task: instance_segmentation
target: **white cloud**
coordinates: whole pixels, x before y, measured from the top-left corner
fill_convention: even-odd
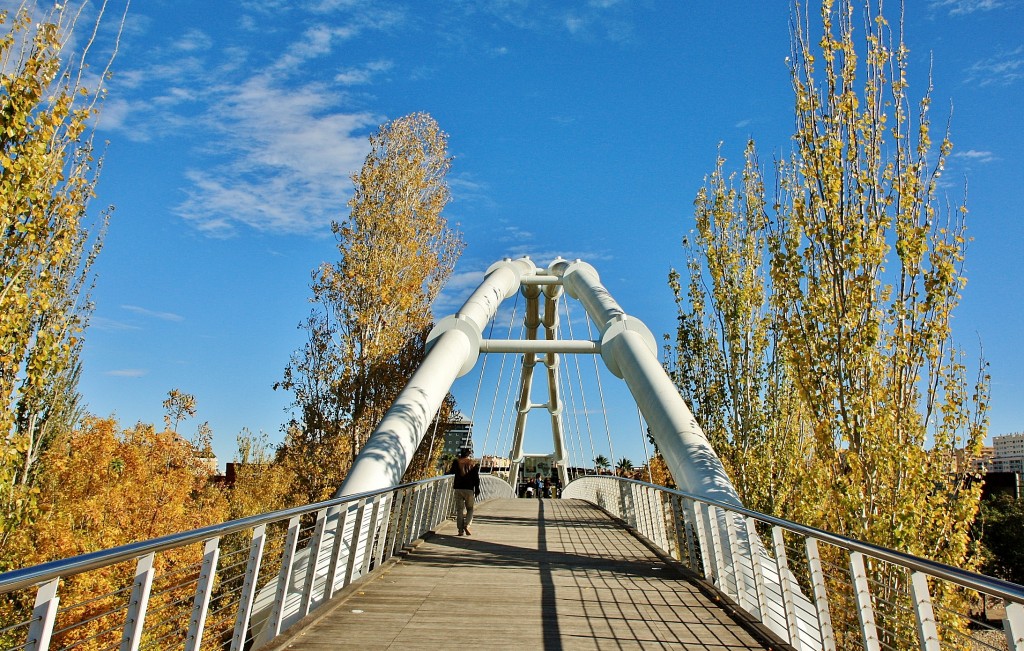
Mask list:
[[[274,71],[299,72],[304,64],[309,61],[329,54],[337,42],[351,38],[360,30],[351,26],[342,26],[334,27],[326,25],[316,25],[306,30],[300,39],[291,45],[273,66]]]
[[[94,330],[98,330],[110,332],[138,330],[142,329],[138,326],[129,324],[109,318],[94,315],[89,320],[89,327]]]
[[[167,321],[179,322],[184,320],[183,316],[170,312],[156,311],[133,305],[121,305],[120,307],[125,310],[144,317]]]
[[[1006,4],[1001,0],[932,0],[930,7],[934,10],[948,10],[950,15],[964,15],[973,13],[979,11],[987,11],[1002,7]]]
[[[1003,52],[984,60],[978,61],[968,68],[965,81],[976,83],[981,86],[985,86],[994,84],[1007,85],[1018,81],[1024,77],[1024,47],[1019,47],[1011,51]]]
[[[361,67],[351,68],[344,69],[335,76],[334,80],[346,86],[355,85],[367,84],[372,82],[374,77],[379,73],[389,71],[393,66],[393,62],[385,60],[379,60],[367,64]]]
[[[188,52],[207,50],[211,48],[213,42],[209,35],[202,31],[197,29],[190,29],[174,44],[175,49]]]
[[[212,110],[220,155],[226,161],[200,171],[193,169],[186,174],[193,185],[187,190],[189,197],[176,211],[201,230],[210,234],[229,235],[238,223],[263,231],[308,233],[320,230],[343,210],[349,184],[349,174],[360,166],[368,147],[365,130],[378,124],[382,118],[369,113],[346,113],[332,109],[337,95],[329,88],[314,84],[298,87],[284,87],[269,76],[248,78],[242,85],[225,90],[222,101]]]
[[[981,151],[971,149],[973,150],[962,151],[953,153],[953,158],[962,159],[970,162],[981,163],[988,163],[997,160],[994,154],[990,151]]]
[[[148,374],[148,370],[144,369],[116,369],[105,372],[104,374],[108,376],[135,378],[142,377]]]
[[[349,175],[360,167],[368,146],[366,136],[385,118],[370,111],[350,108],[345,84],[368,83],[394,66],[391,61],[380,59],[341,73],[337,79],[324,78],[340,45],[362,32],[387,28],[402,20],[402,13],[377,10],[359,3],[329,0],[296,4],[254,0],[243,5],[260,17],[248,25],[267,30],[266,37],[278,38],[282,34],[264,14],[280,20],[309,20],[313,14],[332,14],[329,21],[318,16],[283,46],[247,49],[234,44],[219,49],[200,30],[191,30],[167,43],[148,44],[144,55],[132,60],[152,62],[117,76],[118,91],[107,104],[102,128],[121,132],[137,142],[189,133],[188,142],[198,143],[185,165],[185,200],[173,209],[201,232],[218,236],[230,236],[240,226],[276,233],[324,233],[331,220],[340,216],[350,191]]]

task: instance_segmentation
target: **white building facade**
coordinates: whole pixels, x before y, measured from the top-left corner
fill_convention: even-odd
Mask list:
[[[988,467],[989,472],[1005,472],[1024,473],[1024,432],[993,436],[993,454]]]

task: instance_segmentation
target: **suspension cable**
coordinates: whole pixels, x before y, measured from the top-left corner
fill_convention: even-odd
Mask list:
[[[470,420],[475,423],[476,413],[477,408],[487,364],[487,356],[485,355],[481,363],[478,377],[478,381],[475,392],[470,416]],[[490,338],[492,337],[495,324],[495,319],[492,319],[489,325],[487,337]]]
[[[506,361],[509,354],[503,354],[499,368],[494,394],[492,398],[485,439],[480,456],[482,457],[487,450],[490,439],[495,408]],[[506,338],[510,338],[514,323],[518,307],[519,297],[519,292],[517,292],[509,321]],[[490,331],[488,337],[492,333],[496,319],[492,319]],[[483,376],[482,371],[480,378],[482,383]],[[498,456],[496,448],[494,456]],[[486,362],[487,355],[485,355],[485,361]],[[497,436],[495,443],[497,446]]]
[[[509,450],[509,457],[510,464],[513,460],[511,458],[510,437],[514,418],[509,407],[511,399],[512,386],[517,385],[522,372],[522,365],[513,363],[511,365],[511,374],[508,382],[506,386],[506,392],[502,409],[502,416],[498,431],[501,446]],[[524,327],[520,325],[520,336],[522,334]]]
[[[584,454],[581,430],[579,419],[579,411],[576,406],[575,395],[573,391],[571,380],[571,375],[565,374],[559,377],[565,393],[568,397],[572,413],[572,418],[564,421],[570,434],[570,452],[572,449],[572,440],[571,436],[572,432],[569,428],[574,426],[575,430],[576,446],[578,450],[578,466],[585,469],[588,465]]]
[[[596,451],[593,438],[593,434],[583,388],[582,376],[579,361],[579,356],[577,355],[574,360],[576,372],[581,394],[581,398],[583,405],[583,411],[590,443],[592,457],[591,462],[596,469]],[[565,308],[567,325],[570,333],[570,338],[574,338],[572,325],[571,314],[567,301],[565,301]]]
[[[649,483],[654,484],[651,466],[651,458],[648,450],[647,429],[645,426],[642,414],[638,405],[637,410],[638,421],[640,428],[640,433],[643,444]]]
[[[603,387],[600,376],[597,360],[595,355],[594,362],[594,367],[600,399],[602,407],[602,413],[609,446],[609,450],[612,457],[612,463],[615,464],[615,457],[605,401],[603,391]],[[587,324],[588,338],[593,339],[591,325],[591,321],[588,314],[586,321]]]
[[[571,398],[567,404],[564,398],[568,395],[564,378],[564,372],[558,372],[556,376],[558,383],[558,387],[557,394],[561,402],[562,410],[560,416],[563,438],[563,457],[562,461],[567,470],[572,467],[575,454],[573,450],[572,435],[572,421],[568,414],[567,407],[571,407],[574,412],[574,407]],[[560,318],[555,325],[555,339],[562,340],[563,329]],[[566,359],[566,355],[562,355],[562,361]]]

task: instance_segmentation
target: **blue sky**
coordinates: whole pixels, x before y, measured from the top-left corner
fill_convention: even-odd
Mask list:
[[[131,8],[99,130],[109,143],[95,207],[114,203],[116,211],[97,270],[96,312],[87,335],[81,390],[93,414],[115,414],[124,423],[161,421],[161,402],[172,387],[196,395],[199,421],[210,421],[221,462],[231,459],[235,435],[244,427],[279,440],[289,395],[271,390],[303,336],[296,326],[308,312],[310,270],[336,255],[329,221],[345,217],[350,181],[367,149],[366,137],[385,121],[417,110],[431,113],[450,136],[452,202],[446,215],[463,232],[467,247],[437,315],[451,314],[493,260],[528,254],[542,267],[557,255],[591,261],[619,303],[659,335],[673,329],[674,307],[666,281],[669,268],[683,264],[680,240],[692,226],[692,202],[705,174],[713,167],[718,146],[736,165],[747,138],[757,139],[763,162],[787,151],[793,124],[788,69],[788,2],[609,0],[545,3],[531,0],[387,2],[351,0],[137,0]],[[969,281],[955,323],[956,335],[973,358],[982,344],[993,375],[992,434],[1024,430],[1024,362],[1019,337],[1024,316],[1024,269],[1020,266],[1024,80],[1024,8],[1020,0],[909,0],[905,16],[913,98],[924,92],[932,65],[934,123],[941,126],[952,110],[953,154],[944,190],[955,202],[967,182],[971,243],[966,270]],[[612,419],[616,457],[644,458],[634,411],[620,406]],[[475,375],[460,382],[457,396],[468,413],[475,398]],[[551,440],[545,428],[528,438],[527,451],[547,451]],[[608,376],[603,383],[611,403],[622,386]],[[476,420],[491,420],[482,397]],[[531,421],[547,426],[536,411]]]

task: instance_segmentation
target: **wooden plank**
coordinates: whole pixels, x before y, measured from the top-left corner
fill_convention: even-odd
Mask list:
[[[290,631],[273,645],[291,651],[457,648],[464,645],[494,648],[637,648],[681,645],[690,649],[707,650],[779,648],[778,641],[762,640],[709,597],[705,588],[689,582],[652,552],[643,543],[594,506],[577,500],[508,499],[490,501],[478,507],[469,537],[458,537],[450,520],[409,555],[348,592],[300,631]]]

